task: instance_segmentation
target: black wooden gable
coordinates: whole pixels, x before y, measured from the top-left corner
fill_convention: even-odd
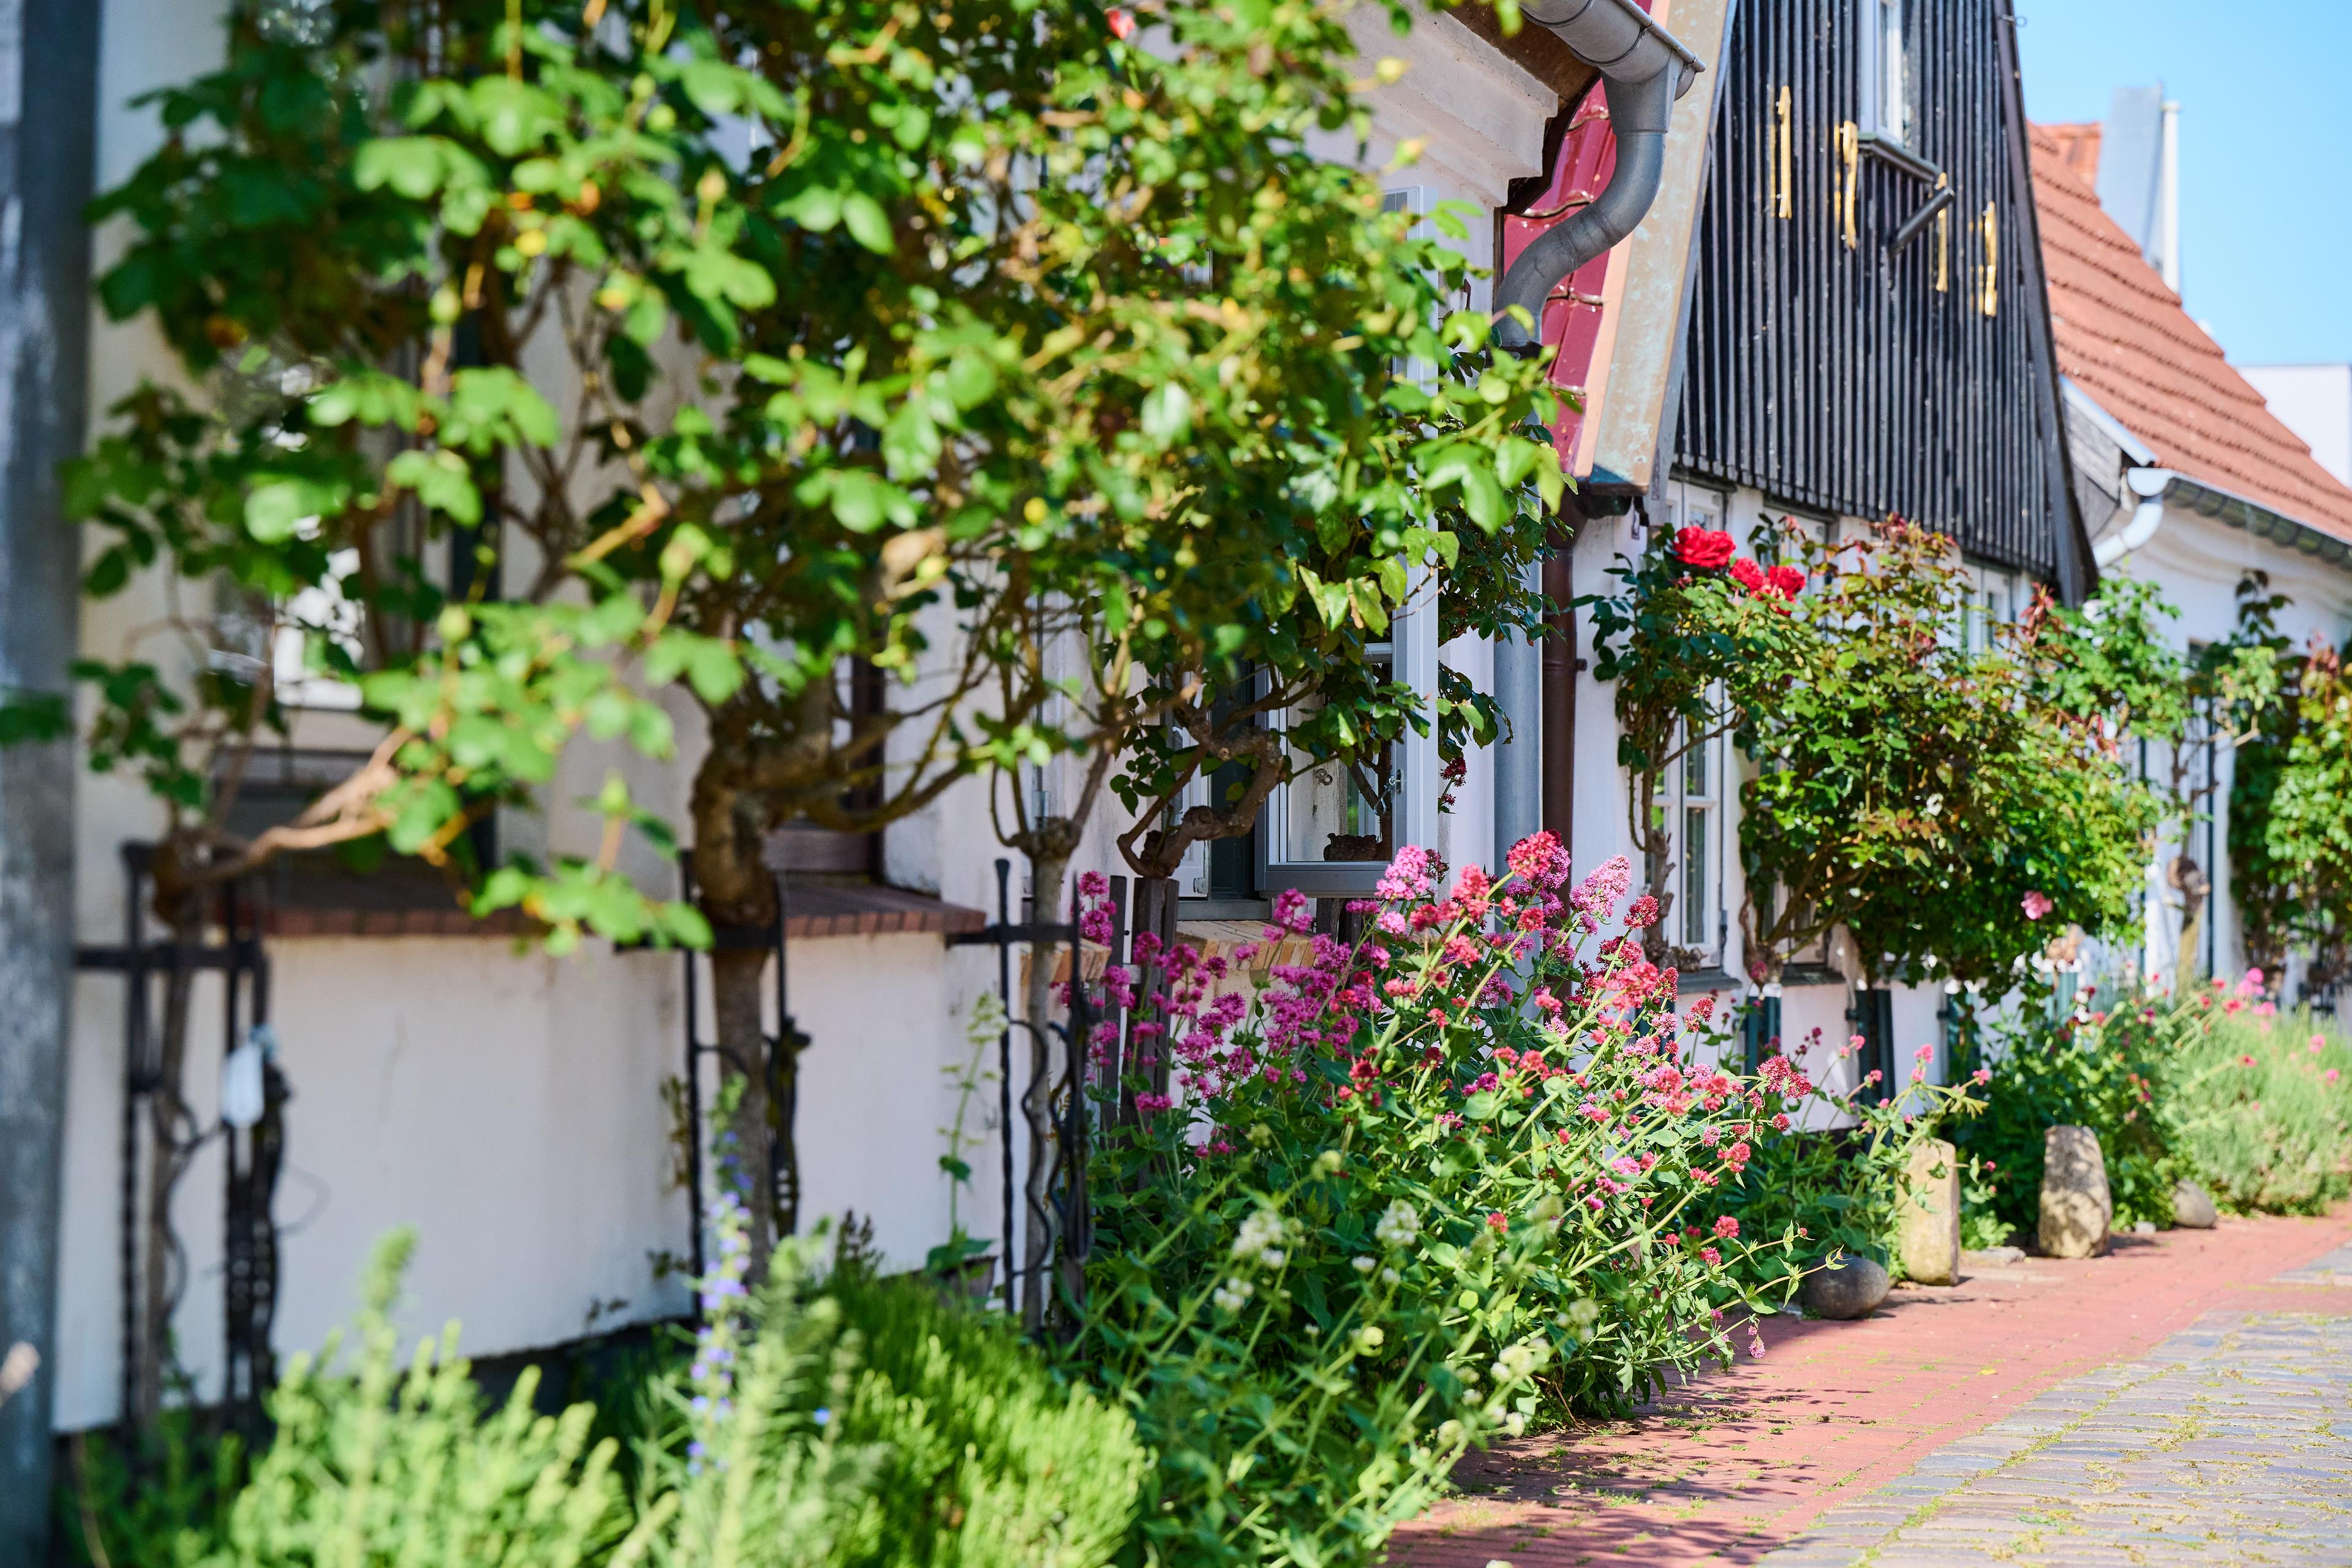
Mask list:
[[[2057,383],[2034,222],[2010,0],[1738,0],[1720,89],[1683,357],[1675,458],[1682,473],[1754,487],[1790,505],[1874,519],[1893,511],[1955,536],[1971,554],[2027,570],[2077,595],[2089,569],[2067,498]],[[1900,31],[1899,89],[1890,92],[1881,41]]]

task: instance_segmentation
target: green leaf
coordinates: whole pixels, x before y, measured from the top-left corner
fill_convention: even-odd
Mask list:
[[[929,414],[919,400],[911,398],[901,404],[881,434],[881,450],[892,479],[905,480],[927,476],[934,469],[942,452],[941,437]]]
[[[1153,388],[1144,398],[1140,414],[1141,426],[1145,435],[1158,448],[1166,449],[1184,438],[1191,431],[1192,405],[1190,395],[1181,384],[1171,381]]]
[[[878,202],[863,191],[853,191],[844,195],[841,202],[841,219],[851,237],[866,248],[877,254],[889,254],[895,250],[895,239],[887,215]]]
[[[446,448],[429,451],[413,449],[397,454],[386,467],[386,479],[393,485],[411,490],[421,503],[469,528],[482,520],[482,500],[463,458]]]
[[[264,480],[248,491],[244,509],[246,531],[257,542],[267,544],[279,543],[294,537],[304,524],[341,507],[340,489],[308,479],[288,478]]]
[[[399,195],[416,200],[427,199],[439,188],[446,164],[443,153],[447,144],[440,138],[428,136],[383,138],[362,143],[352,160],[352,179],[360,190],[366,191],[388,187]]]

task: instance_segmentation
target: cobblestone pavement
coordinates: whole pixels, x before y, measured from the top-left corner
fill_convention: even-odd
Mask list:
[[[2286,1271],[2277,1277],[2278,1282],[2284,1284],[2329,1285],[2352,1286],[2352,1244],[2337,1248],[2303,1268]]]
[[[1979,1269],[1957,1288],[1901,1289],[1871,1319],[1849,1324],[1768,1320],[1765,1356],[1675,1389],[1636,1417],[1528,1436],[1471,1459],[1456,1473],[1460,1492],[1399,1532],[1390,1560],[1400,1568],[1565,1568],[1620,1563],[1656,1565],[1787,1564],[1982,1562],[1991,1531],[2016,1563],[2352,1563],[2352,1513],[2265,1513],[2281,1488],[2352,1510],[2352,1206],[2328,1218],[2225,1221],[2218,1230],[2120,1238],[2113,1257]],[[2186,1510],[2203,1488],[2221,1491],[2242,1517],[2196,1516],[2223,1537],[2189,1556],[2161,1509]],[[2214,1426],[2183,1428],[2176,1449],[2140,1441],[2155,1403],[2178,1395]],[[2274,1388],[2293,1395],[2294,1430],[2238,1394]],[[2094,1516],[2129,1523],[2112,1549],[2065,1527]],[[2274,1439],[2277,1466],[2257,1472],[2239,1442],[2252,1435]],[[2078,1468],[2060,1513],[2042,1494],[2066,1462]],[[2326,1435],[2312,1425],[2319,1391],[2335,1405]],[[2120,1500],[2161,1471],[2161,1499]],[[2008,1528],[1985,1510],[2020,1497]],[[2309,1530],[2334,1552],[2311,1556]],[[1914,1524],[1912,1515],[1939,1499],[1947,1504]],[[2052,1435],[2080,1416],[2091,1423],[2064,1436]],[[2221,1400],[2196,1380],[2221,1378]]]
[[[2352,1319],[2280,1314],[2213,1313],[2139,1359],[2064,1383],[1979,1434],[1941,1448],[1906,1477],[1827,1515],[1801,1540],[1761,1559],[1765,1568],[1961,1568],[2005,1563],[2025,1568],[2101,1568],[2106,1564],[2352,1564]]]

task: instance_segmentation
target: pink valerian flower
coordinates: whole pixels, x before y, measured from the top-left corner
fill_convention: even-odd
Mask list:
[[[1311,930],[1314,918],[1312,901],[1296,889],[1286,889],[1277,893],[1274,900],[1272,912],[1275,922],[1291,934],[1305,934]]]
[[[1924,1044],[1916,1048],[1914,1055],[1915,1061],[1923,1064],[1931,1060],[1935,1053],[1935,1046]]]
[[[2266,999],[2256,1004],[2252,1010],[2255,1016],[2266,1017],[2276,1016],[2275,1005]]]
[[[1472,865],[1462,869],[1457,879],[1454,898],[1466,919],[1482,921],[1490,911],[1492,884],[1483,867]]]
[[[2224,1015],[2234,1015],[2245,1009],[2245,1004],[2242,998],[2231,997],[2223,1003]]]
[[[1645,893],[1635,900],[1627,911],[1625,922],[1629,928],[1638,930],[1646,928],[1655,923],[1659,917],[1658,900],[1652,895]]]
[[[1520,896],[1524,899],[1529,892],[1555,890],[1566,882],[1570,871],[1568,856],[1556,836],[1545,830],[1520,840],[1507,852],[1507,860],[1510,874],[1521,884]],[[1622,867],[1622,879],[1612,898],[1622,895],[1631,879],[1631,863],[1621,856],[1611,864]]]
[[[1171,1109],[1174,1102],[1171,1096],[1146,1092],[1136,1094],[1133,1103],[1139,1110],[1148,1114]]]
[[[1973,1080],[1976,1084],[1982,1085],[1988,1084],[1991,1081],[1992,1074],[1990,1068],[1979,1068],[1971,1076]]]
[[[2319,1054],[2324,1048],[2326,1041],[2325,1035],[2315,1033],[2308,1038],[2308,1049],[2311,1054]]]
[[[1508,1223],[1507,1216],[1498,1210],[1487,1214],[1486,1222],[1491,1229],[1500,1233],[1507,1230]]]
[[[1739,1223],[1734,1216],[1725,1215],[1717,1218],[1714,1225],[1713,1230],[1716,1237],[1722,1239],[1736,1239],[1739,1234]]]
[[[2256,1064],[2256,1059],[2252,1054],[2242,1054],[2239,1059],[2239,1065],[2245,1068],[2252,1068]]]
[[[1122,8],[1111,7],[1105,14],[1106,26],[1115,38],[1123,41],[1131,37],[1136,30],[1138,25],[1133,17]]]
[[[2242,978],[2237,988],[2237,994],[2242,996],[2252,996],[2263,989],[2265,978],[2263,971],[2257,967],[2249,969]]]
[[[1719,1266],[1722,1260],[1719,1251],[1712,1246],[1700,1248],[1699,1257],[1709,1267]]]
[[[1443,870],[1443,862],[1421,846],[1406,845],[1399,850],[1374,890],[1381,899],[1390,900],[1410,900],[1428,898],[1433,890],[1436,879]]]
[[[2329,1084],[2335,1084],[2340,1077],[2339,1069],[2329,1068],[2323,1074],[2323,1080]]]
[[[2038,890],[2028,890],[2021,900],[2023,912],[2029,921],[2038,921],[2049,914],[2054,906],[2053,901],[2045,894]]]

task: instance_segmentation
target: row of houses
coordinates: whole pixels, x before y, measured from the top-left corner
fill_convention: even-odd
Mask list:
[[[1178,930],[1211,947],[1251,936],[1281,891],[1341,900],[1378,874],[1360,841],[1429,843],[1459,865],[1544,826],[1585,867],[1633,849],[1612,704],[1575,604],[1661,529],[1857,529],[1897,512],[1958,541],[1991,615],[2013,615],[2037,584],[2078,601],[2105,572],[2142,573],[2183,608],[2182,639],[2226,637],[2241,577],[2260,571],[2292,600],[2282,630],[2336,636],[2352,616],[2352,488],[2325,469],[2189,318],[2147,252],[2161,222],[2103,205],[2100,127],[2028,124],[2008,0],[1649,0],[1645,24],[1685,61],[1639,226],[1549,289],[1540,327],[1565,404],[1554,436],[1577,480],[1543,576],[1558,635],[1539,647],[1435,642],[1433,614],[1403,618],[1391,655],[1406,673],[1451,667],[1499,695],[1514,721],[1508,742],[1475,754],[1442,811],[1434,742],[1407,741],[1387,821],[1344,776],[1305,772],[1272,801],[1253,837],[1199,850],[1179,876]],[[518,948],[513,927],[468,918],[434,883],[293,859],[275,869],[200,985],[189,1079],[199,1129],[220,1127],[222,1060],[265,1012],[291,1095],[263,1246],[227,1239],[246,1144],[205,1137],[172,1216],[188,1248],[173,1337],[198,1398],[220,1398],[254,1344],[310,1345],[340,1318],[373,1239],[401,1224],[421,1230],[406,1309],[419,1324],[460,1318],[477,1352],[523,1350],[685,1311],[696,1226],[678,1148],[691,1087],[711,1082],[699,960],[608,947],[562,959]],[[855,1213],[886,1258],[911,1267],[948,1234],[950,1193],[938,1163],[976,1002],[1024,958],[982,928],[1024,918],[1020,865],[1002,866],[989,823],[991,780],[971,779],[879,836],[779,835],[772,856],[787,891],[774,1006],[803,1037],[795,1117],[803,1218]],[[155,830],[150,803],[129,783],[76,777],[70,805],[7,820],[70,835],[71,887],[29,881],[27,840],[0,837],[0,864],[24,930],[71,936],[86,959],[66,994],[0,1017],[0,1065],[63,1030],[63,1081],[10,1078],[11,1236],[45,1225],[49,1250],[11,1240],[0,1336],[47,1344],[43,1430],[102,1426],[123,1409],[141,1143],[142,983],[119,958],[142,941],[136,843]],[[1365,16],[1366,49],[1408,62],[1377,100],[1376,167],[1412,137],[1423,155],[1389,181],[1393,206],[1473,205],[1472,260],[1498,273],[1624,178],[1605,59],[1579,55],[1573,16],[1640,0],[1546,0],[1507,37],[1479,5],[1424,16],[1406,38]],[[1684,994],[1745,996],[1738,757],[1720,745],[1673,771],[1674,930]],[[99,185],[121,179],[162,134],[136,92],[187,75],[219,47],[205,8],[124,0],[76,53],[49,51],[40,94],[80,68]],[[2149,887],[2145,963],[2170,973],[2191,913],[2209,971],[2241,963],[2224,848],[2200,826],[2201,881]],[[252,813],[291,812],[338,759],[373,744],[362,715],[320,705],[249,788]],[[1867,1009],[1832,952],[1776,986],[1783,1036],[1843,1037]],[[598,824],[562,804],[592,795],[612,759],[583,753],[547,793],[548,810],[495,825],[507,846],[588,849]],[[86,408],[99,410],[163,361],[143,327],[88,327]],[[975,1184],[983,1214],[1018,1175],[1013,1083],[984,1095]],[[80,646],[111,650],[162,613],[164,584],[82,613]],[[1898,986],[1876,1013],[1901,1048],[1939,1038],[1940,990]],[[683,772],[639,770],[638,799],[683,818]],[[1110,819],[1097,823],[1073,869],[1118,872]],[[1049,767],[1017,781],[1045,812],[1072,783]],[[2227,751],[2199,757],[2227,794]]]

